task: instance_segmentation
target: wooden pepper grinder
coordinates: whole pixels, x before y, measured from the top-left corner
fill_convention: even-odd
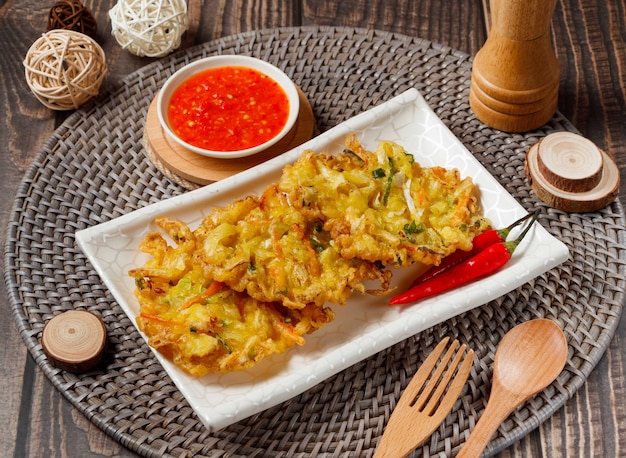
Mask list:
[[[550,34],[550,23],[557,0],[490,0],[492,26],[485,44],[476,55],[473,63],[470,92],[470,105],[478,119],[491,127],[508,132],[522,132],[535,129],[545,124],[556,113],[560,73],[559,64],[551,45]]]

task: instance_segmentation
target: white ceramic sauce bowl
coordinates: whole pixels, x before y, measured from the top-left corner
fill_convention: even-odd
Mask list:
[[[280,141],[294,126],[298,117],[299,109],[299,95],[295,84],[284,72],[275,66],[263,60],[247,56],[237,55],[219,55],[201,59],[184,66],[167,79],[158,95],[157,102],[157,113],[160,124],[169,137],[185,148],[196,153],[206,156],[223,159],[239,158],[259,153]],[[274,136],[265,142],[253,147],[231,151],[221,151],[206,149],[193,145],[182,139],[171,128],[168,117],[168,108],[172,96],[178,87],[189,78],[198,73],[210,69],[230,66],[250,68],[265,74],[277,82],[284,91],[288,99],[289,107],[287,121],[281,130]]]

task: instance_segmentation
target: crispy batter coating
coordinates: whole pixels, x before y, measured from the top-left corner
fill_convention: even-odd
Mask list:
[[[138,326],[148,337],[148,343],[184,370],[195,376],[200,376],[210,372],[225,372],[249,368],[268,355],[285,352],[291,346],[304,344],[304,336],[335,318],[332,310],[323,307],[307,306],[300,310],[291,310],[278,303],[267,303],[256,300],[244,293],[237,292],[206,276],[204,269],[193,255],[196,244],[195,236],[183,222],[160,217],[156,222],[175,241],[175,246],[170,246],[160,232],[148,234],[139,248],[153,257],[143,267],[131,270],[129,274],[135,279],[136,285],[135,293],[140,303],[140,313],[137,319]]]
[[[329,232],[342,257],[349,259],[357,258],[386,265],[405,266],[418,262],[430,265],[439,264],[442,258],[458,249],[470,250],[474,236],[489,228],[489,223],[479,212],[475,187],[470,177],[461,179],[458,170],[439,167],[426,168],[421,166],[398,144],[386,141],[380,142],[376,152],[367,152],[353,135],[346,141],[347,149],[337,155],[319,154],[307,150],[293,165],[285,167],[279,186],[292,204],[306,215],[324,222],[323,229]]]
[[[275,185],[270,185],[258,200],[249,197],[212,212],[195,232],[198,243],[196,254],[205,267],[207,276],[225,283],[236,291],[244,291],[258,300],[268,302],[279,301],[288,308],[300,309],[312,304],[320,307],[327,302],[343,304],[354,291],[365,292],[364,281],[376,279],[380,280],[382,292],[388,290],[391,273],[381,268],[376,264],[355,257],[348,259],[341,257],[328,232],[324,231],[320,222],[309,218],[289,203]]]

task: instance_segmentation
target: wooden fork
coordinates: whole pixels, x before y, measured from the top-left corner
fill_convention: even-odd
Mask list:
[[[450,340],[447,336],[436,347],[424,362],[409,383],[394,409],[373,458],[391,457],[397,458],[406,456],[433,434],[449,413],[460,394],[469,374],[473,361],[474,352],[469,348],[466,354],[466,344],[459,346],[459,342],[454,340],[443,357],[444,350]],[[458,347],[456,355],[452,358]]]

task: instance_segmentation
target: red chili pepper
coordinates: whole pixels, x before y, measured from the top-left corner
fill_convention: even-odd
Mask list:
[[[505,242],[511,230],[521,224],[534,215],[532,212],[517,220],[505,228],[488,230],[476,236],[472,242],[472,249],[468,251],[458,250],[445,257],[439,265],[433,267],[425,272],[414,280],[410,287],[411,288],[418,285],[474,256],[485,249],[489,246],[501,242]]]
[[[392,298],[388,304],[393,305],[406,304],[450,290],[497,271],[509,261],[514,251],[535,221],[537,217],[537,212],[535,212],[531,221],[516,240],[509,242],[500,242],[491,245],[474,256],[440,274],[413,287],[407,291]]]

